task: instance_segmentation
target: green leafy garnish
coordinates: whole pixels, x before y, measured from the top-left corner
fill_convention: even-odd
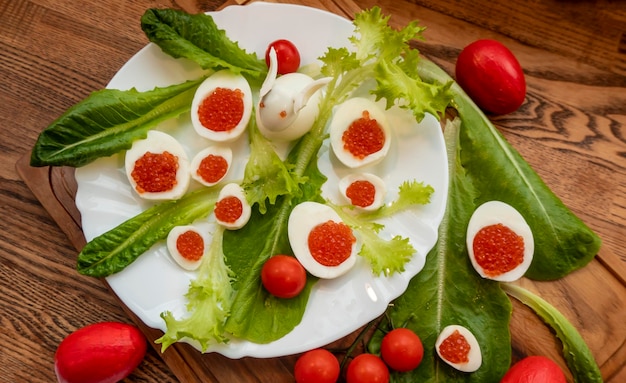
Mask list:
[[[81,167],[98,158],[109,156],[130,148],[134,140],[145,138],[148,131],[161,122],[189,111],[195,91],[203,79],[199,79],[181,84],[140,92],[135,89],[125,90],[105,89],[94,92],[88,97],[70,108],[60,117],[44,130],[40,134],[31,154],[30,166],[62,166]]]
[[[502,287],[504,291],[530,308],[543,319],[545,323],[551,327],[555,332],[557,337],[561,340],[563,347],[563,355],[573,375],[575,382],[586,383],[602,383],[603,379],[599,368],[590,350],[582,337],[569,321],[555,308],[546,301],[528,290],[514,284],[508,283],[503,283]]]

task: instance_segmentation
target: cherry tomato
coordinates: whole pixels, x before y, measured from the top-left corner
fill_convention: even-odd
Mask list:
[[[384,362],[392,369],[401,372],[409,371],[414,369],[421,363],[424,352],[423,346],[419,336],[412,331],[406,328],[398,328],[391,331],[384,336],[381,345],[381,356]]]
[[[346,378],[348,383],[385,383],[389,381],[390,375],[389,371],[383,360],[374,354],[365,353],[357,356],[349,363]]]
[[[269,258],[262,267],[261,276],[262,282],[267,291],[273,295],[280,298],[292,298],[296,296],[302,291],[306,284],[306,271],[296,258],[285,255],[276,255]]]
[[[266,49],[265,56],[266,63],[269,67],[270,61],[269,54],[272,47],[275,49],[277,55],[278,69],[278,74],[285,74],[295,72],[297,71],[300,65],[300,55],[296,46],[288,40],[280,39],[269,44],[268,48]]]
[[[484,39],[475,41],[464,48],[458,56],[455,69],[456,77],[458,83],[480,108],[488,112],[499,114],[506,114],[515,111],[523,104],[526,94],[526,84],[523,71],[518,61],[512,52],[500,42],[494,40]]]
[[[297,383],[335,383],[339,377],[340,371],[340,366],[336,357],[330,352],[324,349],[316,349],[307,352],[300,357],[297,361],[294,368],[294,375]]]
[[[557,364],[549,358],[542,356],[528,356],[512,366],[502,379],[500,383],[566,383],[566,378],[563,372]]]

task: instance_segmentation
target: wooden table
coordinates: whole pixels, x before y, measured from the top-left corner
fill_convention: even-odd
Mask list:
[[[455,57],[463,46],[478,38],[498,38],[513,50],[524,67],[528,83],[528,96],[525,104],[517,113],[492,119],[505,135],[563,201],[603,238],[603,247],[591,264],[559,281],[539,283],[523,280],[524,285],[558,307],[576,326],[592,350],[607,382],[626,382],[626,252],[623,245],[626,234],[626,8],[619,2],[564,2],[553,0],[523,4],[477,0],[442,2],[431,0],[302,0],[298,3],[325,9],[349,17],[357,10],[378,4],[392,16],[392,23],[402,25],[412,18],[427,26],[426,42],[420,43],[421,51],[452,74]],[[40,131],[67,109],[96,89],[103,88],[124,62],[148,42],[139,28],[139,17],[147,7],[178,7],[190,12],[214,10],[223,5],[221,0],[146,0],[124,1],[0,0],[0,81],[1,155],[0,298],[0,380],[8,382],[53,382],[53,354],[59,342],[73,330],[92,323],[108,320],[131,322],[132,318],[100,280],[81,276],[74,270],[77,251],[84,243],[72,198],[76,187],[71,168],[29,169],[26,158]],[[289,382],[296,356],[262,360],[248,358],[233,360],[214,354],[202,356],[187,346],[176,346],[162,355],[151,349],[141,365],[127,381],[160,382]],[[549,329],[526,308],[515,302],[512,327],[514,356],[538,353],[549,355],[561,363],[559,346]],[[158,335],[143,327],[149,338]]]

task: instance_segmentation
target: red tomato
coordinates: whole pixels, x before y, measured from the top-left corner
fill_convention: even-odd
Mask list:
[[[458,83],[479,107],[486,111],[497,114],[506,114],[515,111],[523,104],[526,94],[526,84],[524,74],[518,61],[511,51],[501,43],[494,40],[485,39],[475,41],[464,48],[458,56],[456,64],[456,79]]]
[[[276,50],[278,66],[278,74],[285,74],[295,72],[297,71],[300,65],[300,55],[296,46],[288,40],[280,39],[269,44],[268,48],[266,49],[265,56],[266,63],[269,67],[270,61],[269,54],[272,47]]]
[[[566,379],[564,373],[556,363],[547,357],[541,356],[530,356],[521,360],[512,366],[502,379],[500,383],[566,383]]]
[[[316,349],[307,352],[300,357],[297,361],[294,368],[294,374],[296,383],[335,383],[339,377],[340,371],[340,366],[336,357],[330,352],[324,349]]]
[[[112,383],[120,381],[126,377],[138,366],[145,356],[147,345],[146,339],[137,327],[131,325],[114,322],[102,322],[81,328],[67,336],[59,345],[54,357],[55,372],[60,383]]]
[[[423,357],[424,351],[422,343],[419,337],[412,331],[406,328],[398,328],[391,331],[384,336],[381,345],[381,355],[384,362],[392,369],[401,372],[409,371],[415,369],[421,362]]]
[[[349,363],[346,378],[348,383],[385,383],[389,382],[390,374],[388,369],[383,360],[374,354],[365,353],[357,356]]]
[[[262,282],[267,291],[273,295],[280,298],[292,298],[296,296],[302,291],[306,284],[306,271],[296,258],[285,255],[276,255],[269,258],[263,266],[261,273]]]

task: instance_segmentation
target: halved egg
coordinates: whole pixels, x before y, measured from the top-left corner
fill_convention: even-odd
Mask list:
[[[125,156],[125,171],[131,185],[141,198],[153,200],[159,200],[178,199],[186,193],[190,182],[190,167],[186,152],[179,142],[173,137],[166,133],[159,131],[153,130],[148,132],[146,139],[135,141]]]
[[[220,191],[214,210],[216,221],[227,229],[234,230],[242,228],[249,220],[251,216],[251,207],[246,198],[243,188],[238,183],[228,183]]]
[[[232,151],[231,147],[214,145],[206,148],[195,155],[191,162],[191,177],[206,186],[212,186],[222,181],[229,171],[232,161]]]
[[[349,271],[354,265],[356,261],[356,239],[350,227],[344,223],[339,216],[331,207],[317,202],[308,201],[296,205],[290,215],[288,222],[288,238],[294,254],[307,271],[316,277],[328,279],[339,277]]]
[[[196,227],[192,225],[175,226],[169,233],[166,242],[168,251],[171,256],[179,266],[186,270],[194,270],[198,268],[201,262],[206,249],[207,239],[205,235]]]
[[[354,207],[367,211],[372,211],[381,207],[384,203],[386,188],[384,181],[376,175],[369,173],[351,173],[341,179],[338,184],[341,193]]]
[[[191,119],[194,129],[200,136],[216,142],[229,142],[239,138],[246,128],[252,113],[252,92],[249,84],[244,77],[226,70],[220,70],[209,77],[196,89],[191,108]]]
[[[391,138],[389,125],[384,112],[377,104],[369,99],[361,97],[356,97],[347,100],[336,108],[330,123],[330,141],[333,152],[340,162],[351,168],[355,168],[376,163],[380,161],[387,155],[390,145]]]
[[[514,281],[522,277],[529,268],[533,258],[534,248],[534,240],[532,231],[522,215],[512,206],[500,201],[489,201],[479,206],[472,215],[468,224],[466,240],[470,259],[473,266],[483,278],[506,282]]]
[[[440,358],[445,362],[456,369],[463,372],[473,372],[480,368],[482,361],[482,354],[477,340],[471,331],[464,327],[459,325],[449,325],[442,330],[437,339],[435,345],[436,351]]]

